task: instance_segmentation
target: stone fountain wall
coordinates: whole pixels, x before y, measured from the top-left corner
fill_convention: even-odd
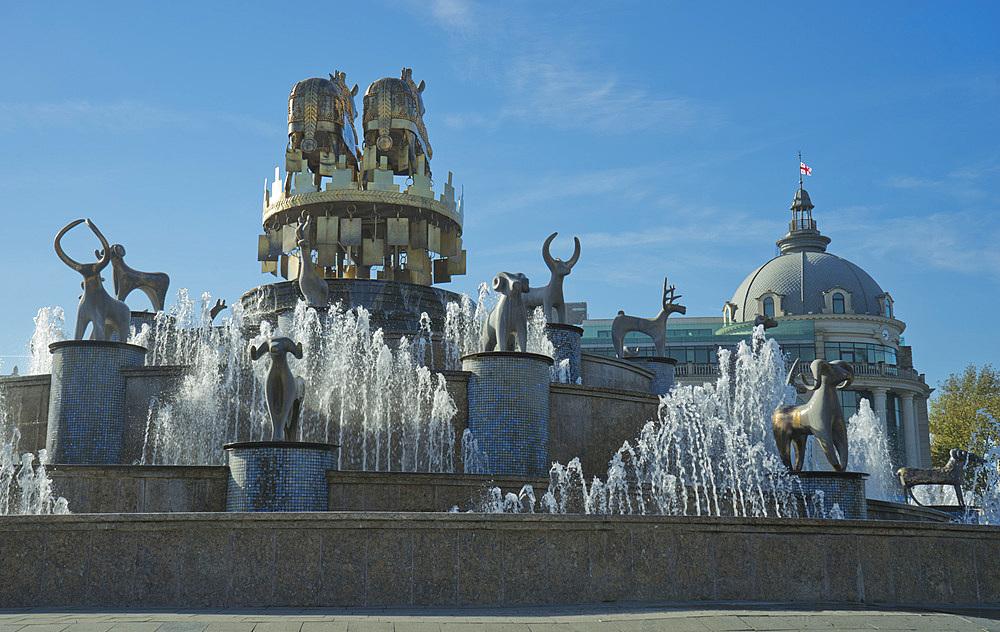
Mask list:
[[[659,517],[369,513],[329,514],[192,514],[4,516],[0,523],[0,602],[9,607],[48,606],[71,607],[403,606],[506,605],[616,601],[731,601],[928,604],[994,604],[1000,602],[1000,529],[988,527],[858,521]]]

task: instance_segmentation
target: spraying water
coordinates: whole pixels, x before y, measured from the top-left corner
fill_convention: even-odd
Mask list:
[[[259,440],[270,435],[262,387],[268,362],[250,362],[249,348],[280,334],[302,343],[306,351],[303,359],[288,358],[293,372],[304,377],[307,389],[296,439],[339,444],[339,469],[448,472],[454,471],[455,434],[453,419],[457,411],[444,377],[423,365],[431,360],[429,319],[415,345],[403,337],[395,350],[386,345],[381,329],[371,330],[368,312],[362,308],[345,311],[338,305],[320,313],[300,301],[294,312],[280,316],[280,329],[263,320],[248,339],[247,315],[242,305],[235,305],[221,327],[211,326],[206,310],[210,297],[203,297],[200,316],[183,294],[170,314],[158,315],[151,355],[155,364],[186,364],[190,366],[175,396],[154,401],[150,407],[142,462],[162,464],[224,464],[223,444],[234,441]]]
[[[734,516],[794,516],[800,514],[794,493],[795,482],[779,460],[768,420],[777,406],[791,403],[795,391],[785,385],[785,364],[776,341],[764,339],[763,327],[755,328],[752,343],[741,342],[735,352],[719,349],[720,377],[716,383],[676,387],[660,399],[657,419],[647,422],[634,443],[626,442],[612,459],[605,480],[595,478],[588,486],[576,458],[566,466],[553,465],[548,491],[540,503],[549,512]]]
[[[46,459],[45,449],[39,452],[39,464],[35,466],[35,455],[31,453],[18,454],[17,448],[21,433],[16,427],[10,431],[9,439],[0,438],[0,515],[21,514],[69,514],[68,502],[64,497],[53,498],[52,480],[48,477],[44,463]]]

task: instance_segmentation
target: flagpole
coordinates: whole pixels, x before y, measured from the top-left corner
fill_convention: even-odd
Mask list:
[[[800,162],[799,168],[800,172],[799,177],[799,181],[800,189],[804,188],[803,187],[802,170],[801,151],[798,152],[799,164]]]

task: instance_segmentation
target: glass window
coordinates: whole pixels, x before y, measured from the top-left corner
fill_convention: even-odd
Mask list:
[[[764,300],[763,304],[764,310],[764,314],[766,317],[773,318],[774,316],[774,299],[771,297],[769,297]]]
[[[833,295],[832,303],[833,305],[833,313],[837,314],[841,314],[845,313],[845,302],[844,295],[838,292]]]

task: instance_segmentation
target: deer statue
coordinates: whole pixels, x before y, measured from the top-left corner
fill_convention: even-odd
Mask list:
[[[91,340],[111,341],[114,332],[118,332],[118,341],[123,342],[127,341],[130,330],[131,312],[127,305],[108,294],[104,287],[101,272],[111,261],[111,248],[101,232],[89,219],[78,219],[65,226],[57,235],[54,242],[55,251],[61,260],[84,277],[82,293],[78,310],[74,339],[81,341],[88,325],[92,325]],[[103,247],[103,254],[98,262],[87,264],[78,263],[65,254],[61,246],[61,238],[72,228],[83,222],[90,228],[99,239]]]
[[[623,311],[619,311],[612,324],[611,336],[618,358],[622,359],[626,357],[624,351],[623,342],[626,335],[631,332],[639,332],[648,335],[654,342],[657,357],[665,357],[666,327],[666,319],[670,314],[675,313],[686,314],[686,307],[675,303],[674,300],[681,298],[681,295],[675,295],[675,286],[667,286],[667,280],[665,277],[662,304],[662,308],[658,315],[653,318],[643,318],[627,315]]]
[[[309,238],[309,233],[311,226],[311,216],[303,210],[295,232],[298,246],[300,250],[300,258],[298,274],[298,281],[299,289],[309,306],[318,307],[324,307],[328,304],[329,296],[329,287],[324,279],[319,276],[313,263],[311,245]]]
[[[117,299],[123,302],[130,293],[135,290],[142,290],[150,300],[155,312],[163,311],[169,283],[169,276],[162,272],[142,272],[131,268],[123,261],[126,251],[123,245],[115,244],[110,247],[111,259],[113,270],[113,285]],[[95,250],[95,256],[103,257],[103,250]]]
[[[553,233],[545,241],[542,248],[543,260],[551,272],[550,282],[545,286],[532,288],[524,297],[525,306],[529,313],[536,307],[542,306],[548,322],[567,324],[567,311],[563,293],[563,280],[569,273],[580,257],[580,243],[578,238],[574,237],[575,247],[574,253],[568,261],[563,261],[550,255],[550,244],[558,233]],[[553,320],[553,310],[555,310],[555,316]]]
[[[961,509],[965,507],[962,485],[964,474],[964,468],[970,463],[974,465],[983,465],[986,461],[981,457],[968,451],[959,449],[952,449],[949,453],[950,458],[944,467],[927,469],[912,467],[899,468],[896,473],[899,477],[904,489],[905,495],[918,505],[925,506],[917,500],[913,493],[913,487],[917,485],[950,485],[955,489],[958,505]]]

